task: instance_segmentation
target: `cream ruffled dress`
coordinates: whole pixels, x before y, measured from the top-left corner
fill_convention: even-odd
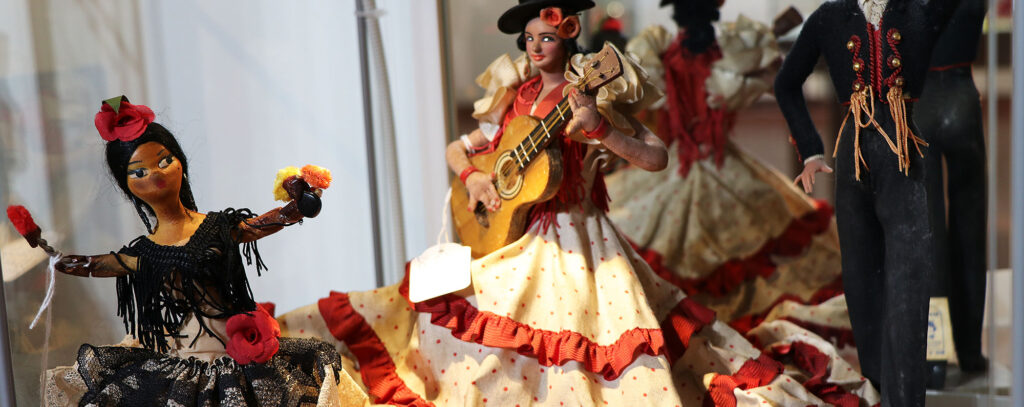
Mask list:
[[[569,135],[562,148],[579,148],[582,199],[563,206],[532,226],[518,241],[472,261],[470,288],[417,304],[408,300],[408,281],[366,292],[334,293],[318,302],[279,317],[285,335],[333,340],[346,360],[345,370],[368,395],[367,403],[420,406],[606,406],[673,406],[713,404],[797,406],[825,405],[784,371],[786,367],[767,356],[675,286],[653,272],[601,210],[600,185],[599,165],[609,156],[601,144]],[[514,60],[506,55],[495,61],[477,80],[488,92],[476,105],[475,116],[486,133],[495,134],[516,103],[532,103],[524,89],[534,77],[524,56]],[[661,93],[647,81],[645,72],[628,59],[624,75],[598,92],[598,107],[604,117],[623,132],[634,134],[626,115],[648,107]],[[576,55],[571,62],[574,69],[584,65],[588,56]],[[566,76],[569,83],[578,79],[570,72]]]

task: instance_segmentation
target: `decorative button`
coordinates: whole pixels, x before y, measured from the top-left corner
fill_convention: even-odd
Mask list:
[[[894,82],[897,87],[903,87],[905,83],[905,81],[903,77],[901,76],[899,77],[897,77]]]
[[[853,50],[853,49],[855,45],[854,41],[851,40],[847,42],[846,46],[848,50]]]
[[[901,60],[897,57],[893,57],[890,61],[890,66],[894,68],[898,68],[901,67]]]
[[[852,66],[853,70],[857,72],[859,72],[862,70],[862,66],[860,62],[854,62]]]
[[[855,82],[853,85],[853,90],[856,92],[861,90],[863,86],[861,82]]]
[[[894,30],[890,32],[890,37],[895,41],[901,41],[902,37],[901,33],[897,30]]]

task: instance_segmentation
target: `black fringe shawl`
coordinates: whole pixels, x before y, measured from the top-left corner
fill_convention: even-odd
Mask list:
[[[258,275],[266,267],[259,255],[255,241],[244,244],[243,250],[239,251],[239,243],[234,237],[238,231],[238,224],[256,216],[247,209],[236,210],[229,208],[221,212],[210,212],[187,243],[182,246],[165,246],[156,244],[144,236],[140,236],[121,249],[118,253],[138,257],[138,270],[132,270],[125,276],[117,277],[118,315],[122,317],[126,331],[138,338],[145,348],[162,352],[169,351],[168,337],[181,338],[180,330],[187,317],[194,313],[201,329],[190,346],[204,333],[217,338],[206,325],[205,318],[220,319],[257,309],[241,258],[251,265],[255,256]]]

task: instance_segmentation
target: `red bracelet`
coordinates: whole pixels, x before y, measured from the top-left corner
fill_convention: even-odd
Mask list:
[[[459,177],[462,183],[465,184],[467,179],[469,175],[480,170],[471,165],[466,168],[460,173]]]
[[[600,140],[606,137],[608,133],[609,127],[606,120],[602,116],[599,126],[590,132],[586,131],[587,130],[580,128],[584,136],[590,139]]]

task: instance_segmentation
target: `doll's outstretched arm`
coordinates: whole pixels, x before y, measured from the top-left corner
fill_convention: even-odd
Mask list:
[[[293,200],[284,206],[273,209],[259,216],[239,223],[235,238],[239,243],[246,243],[254,241],[270,235],[279,231],[286,226],[297,222],[304,219],[298,208],[297,200]]]
[[[667,150],[663,142],[652,132],[633,117],[628,118],[636,136],[630,136],[622,132],[613,126],[599,114],[594,96],[585,94],[574,89],[569,96],[570,107],[573,112],[573,117],[566,126],[565,133],[572,134],[579,130],[588,138],[598,140],[610,151],[636,166],[649,171],[660,171],[667,166],[668,159]]]
[[[605,138],[601,139],[601,143],[611,151],[631,164],[648,171],[660,171],[667,167],[668,157],[666,147],[660,138],[634,118],[630,117],[630,121],[636,133],[636,136],[628,136],[616,129],[610,130]]]
[[[109,254],[88,256],[76,255],[68,255],[62,256],[55,266],[56,271],[71,275],[85,277],[117,277],[126,275],[137,269],[138,265],[138,258],[123,254],[111,253]]]

